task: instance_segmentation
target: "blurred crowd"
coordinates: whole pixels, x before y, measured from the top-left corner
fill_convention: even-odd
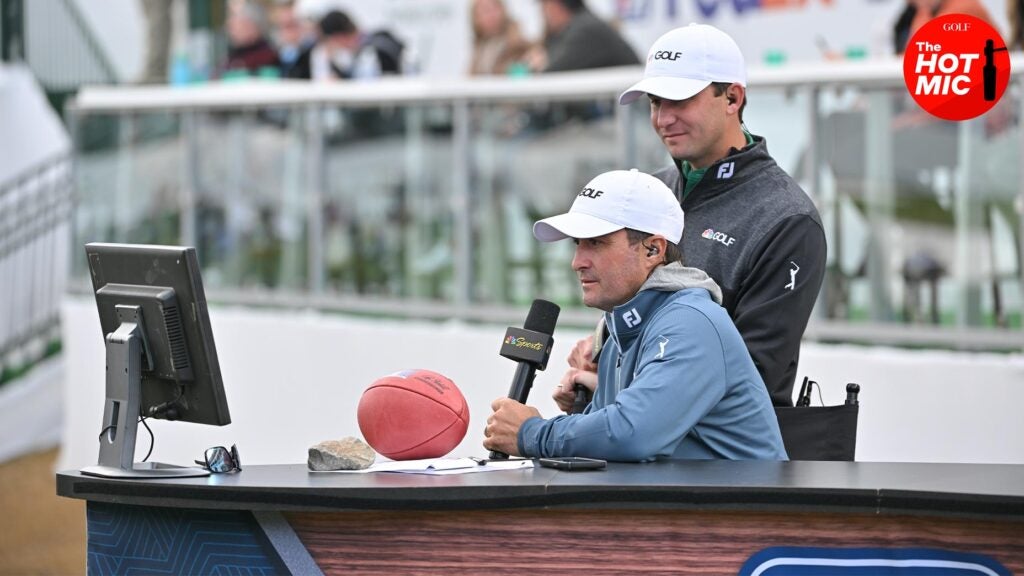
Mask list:
[[[227,55],[211,72],[212,77],[222,79],[257,76],[320,81],[336,79],[366,79],[389,75],[409,74],[416,72],[415,49],[389,29],[365,30],[351,14],[335,9],[311,18],[300,11],[295,0],[228,0],[224,32],[227,40]],[[471,0],[468,15],[472,31],[472,45],[467,73],[471,75],[515,75],[638,64],[638,56],[613,25],[590,12],[584,0],[540,0],[537,5],[543,19],[543,31],[540,38],[527,38],[507,9],[504,0]],[[142,0],[149,31],[149,46],[145,78],[146,82],[161,82],[167,79],[170,18],[167,0]]]

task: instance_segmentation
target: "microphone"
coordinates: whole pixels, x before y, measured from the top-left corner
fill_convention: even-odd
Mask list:
[[[858,397],[860,390],[859,384],[855,383],[848,383],[846,386],[847,397],[845,403],[847,405],[857,405],[859,402]]]
[[[574,399],[571,407],[568,413],[571,414],[582,414],[585,410],[589,402],[587,390],[583,385],[577,383],[574,386]]]
[[[805,376],[797,398],[796,406],[801,407],[810,405],[811,393],[814,383],[813,381],[809,381],[809,377]]]
[[[599,360],[600,353],[603,348],[605,339],[608,333],[604,315],[602,315],[599,320],[593,336],[590,358],[591,362],[596,364]],[[575,399],[568,413],[571,414],[578,414],[583,413],[586,407],[590,402],[588,390],[582,384],[575,384],[574,389]]]
[[[553,344],[553,333],[560,310],[560,306],[548,301],[536,299],[532,305],[522,329],[513,327],[508,328],[499,354],[518,363],[510,388],[508,397],[525,405],[537,370],[545,370]],[[490,459],[507,459],[509,455],[493,450],[490,454]]]

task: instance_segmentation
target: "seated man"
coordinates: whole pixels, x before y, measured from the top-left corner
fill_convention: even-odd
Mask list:
[[[536,409],[504,397],[493,402],[485,433],[485,448],[528,457],[581,456],[621,461],[650,461],[660,459],[787,459],[772,403],[744,343],[721,303],[721,290],[703,271],[683,266],[679,246],[685,217],[673,193],[658,179],[634,170],[609,172],[594,178],[578,195],[567,213],[536,222],[534,237],[547,242],[573,237],[578,246],[572,264],[580,279],[585,305],[603,310],[610,336],[600,357],[597,382],[583,380],[594,392],[593,400],[582,414],[564,415],[544,420]],[[572,395],[574,374],[563,379],[563,395]]]

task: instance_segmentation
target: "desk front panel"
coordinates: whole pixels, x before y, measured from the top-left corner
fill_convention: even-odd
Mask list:
[[[747,559],[760,550],[773,546],[918,548],[923,547],[983,554],[1003,564],[1012,573],[1024,574],[1024,521],[999,521],[946,517],[923,517],[828,513],[801,513],[662,510],[614,510],[550,509],[533,510],[288,513],[284,516],[325,574],[420,573],[451,574],[597,574],[702,572],[709,574],[736,574]]]

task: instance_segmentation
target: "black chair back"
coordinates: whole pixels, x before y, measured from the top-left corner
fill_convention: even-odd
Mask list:
[[[857,427],[859,408],[859,404],[845,404],[834,406],[820,407],[804,406],[775,408],[786,450],[791,460],[846,461],[855,461]]]

